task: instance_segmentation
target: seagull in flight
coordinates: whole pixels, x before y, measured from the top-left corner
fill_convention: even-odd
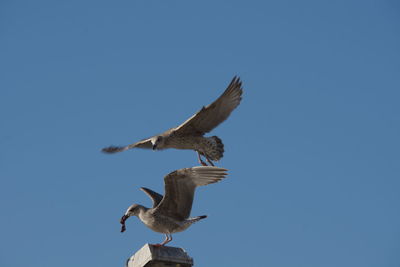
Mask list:
[[[158,150],[168,149],[169,148],[193,150],[197,152],[199,163],[207,167],[207,163],[202,159],[202,155],[210,165],[214,166],[213,161],[219,161],[223,156],[224,150],[224,146],[221,139],[217,136],[205,137],[204,135],[212,130],[228,118],[231,113],[241,102],[243,90],[240,78],[235,76],[221,96],[208,106],[204,106],[196,113],[180,125],[170,129],[160,134],[142,140],[126,146],[111,146],[101,149],[106,153],[114,153],[123,151],[134,148],[140,148]]]

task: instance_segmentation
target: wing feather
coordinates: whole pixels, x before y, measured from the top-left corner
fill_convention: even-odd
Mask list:
[[[115,153],[124,151],[130,149],[134,148],[138,148],[151,149],[152,147],[152,143],[151,141],[153,137],[149,138],[147,138],[132,144],[125,146],[110,146],[102,149],[102,152],[109,153]]]
[[[164,197],[160,194],[150,189],[143,187],[139,188],[150,197],[153,203],[153,208],[154,208],[160,203],[163,198]]]
[[[234,109],[240,104],[242,97],[243,90],[242,85],[240,78],[235,76],[224,92],[219,98],[209,105],[203,108],[179,126],[175,128],[175,134],[180,135],[192,134],[199,135],[203,135],[209,132],[216,127],[221,123],[226,120]]]
[[[196,187],[218,182],[219,181],[226,177],[227,173],[226,169],[210,166],[199,166],[195,167],[182,169],[169,173],[164,179],[165,185],[165,194],[163,199],[156,208],[156,212],[173,217],[179,220],[183,220],[189,217],[191,210]]]

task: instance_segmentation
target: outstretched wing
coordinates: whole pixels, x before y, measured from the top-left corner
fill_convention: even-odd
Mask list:
[[[153,137],[145,139],[144,139],[138,142],[125,146],[110,146],[102,149],[102,152],[109,153],[115,153],[120,152],[133,148],[138,148],[151,149],[152,147],[152,143],[151,141]]]
[[[199,135],[203,135],[208,132],[209,132],[221,123],[228,118],[232,111],[240,104],[242,97],[243,89],[241,88],[242,84],[239,77],[235,76],[230,83],[227,88],[221,96],[211,104],[203,108],[187,120],[182,124],[174,129],[175,133],[178,135],[192,134]]]
[[[163,198],[164,197],[160,194],[147,188],[143,187],[139,188],[148,195],[152,200],[153,204],[153,208],[154,208],[160,203]]]
[[[210,166],[197,166],[199,167],[186,168],[175,171],[164,177],[165,187],[165,196],[157,207],[155,212],[175,218],[179,220],[183,220],[189,217],[191,211],[195,190],[196,187],[218,182],[227,176],[227,170],[222,168]]]

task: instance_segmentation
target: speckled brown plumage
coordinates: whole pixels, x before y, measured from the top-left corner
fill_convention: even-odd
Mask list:
[[[164,177],[165,189],[165,195],[163,196],[147,188],[140,188],[153,200],[153,207],[149,208],[136,204],[131,205],[122,217],[120,221],[122,225],[121,232],[126,231],[125,222],[131,216],[136,216],[148,227],[154,231],[165,234],[166,238],[163,243],[157,245],[164,245],[172,240],[171,234],[186,230],[192,224],[207,217],[207,215],[192,217],[190,215],[196,187],[218,182],[225,178],[227,170],[222,168],[207,166],[197,166],[199,167],[185,168],[172,172]]]
[[[199,111],[179,126],[168,130],[161,134],[150,137],[126,146],[112,146],[104,148],[102,151],[106,153],[114,153],[124,151],[133,148],[141,148],[159,150],[170,148],[195,150],[198,154],[199,162],[203,165],[207,165],[199,156],[204,156],[209,163],[214,166],[213,161],[218,161],[223,157],[224,151],[224,146],[221,139],[217,136],[207,137],[203,136],[212,130],[229,117],[231,113],[241,102],[243,90],[241,81],[239,77],[234,77],[224,92],[219,98],[209,105],[204,107]]]

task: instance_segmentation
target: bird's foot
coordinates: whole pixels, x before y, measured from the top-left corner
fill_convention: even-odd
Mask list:
[[[153,244],[151,245],[158,248],[163,246],[171,241],[172,241],[172,236],[169,234],[165,234],[165,239],[162,243],[158,244]]]

